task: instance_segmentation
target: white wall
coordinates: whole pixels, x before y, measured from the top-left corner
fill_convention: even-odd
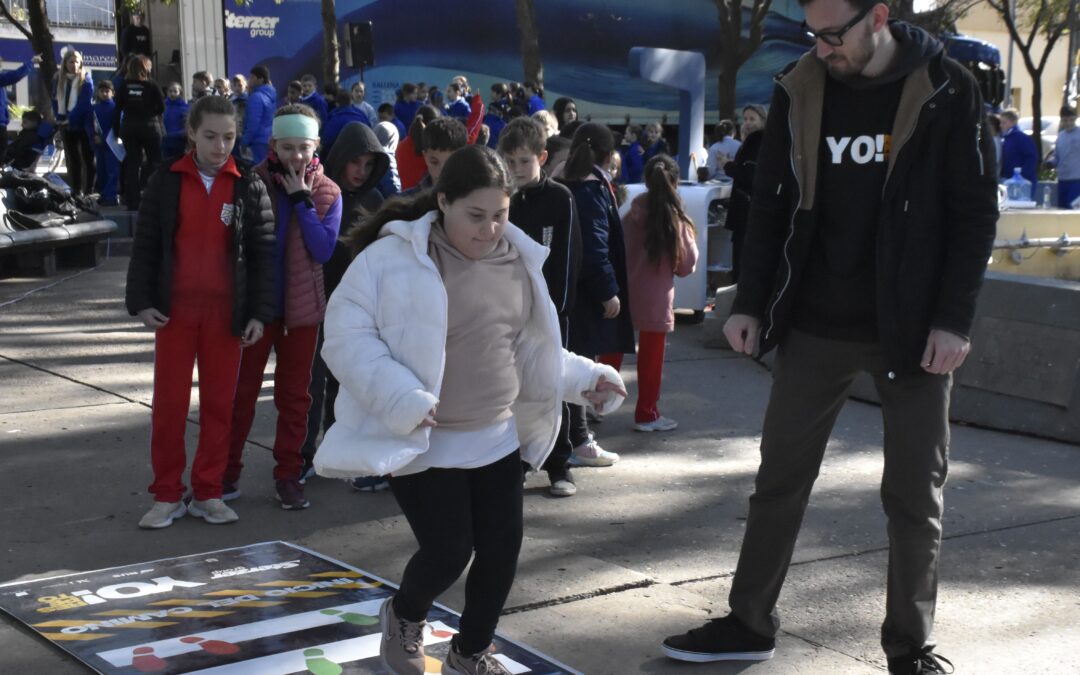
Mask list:
[[[190,84],[192,74],[202,70],[208,71],[216,77],[226,76],[225,72],[224,15],[222,0],[201,0],[197,2],[178,2],[180,17],[181,59],[186,89]]]

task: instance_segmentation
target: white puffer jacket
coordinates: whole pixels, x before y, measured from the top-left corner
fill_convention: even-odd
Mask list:
[[[324,325],[325,343],[321,355],[341,386],[335,405],[336,422],[326,433],[313,462],[320,476],[345,478],[364,475],[386,475],[398,470],[428,449],[430,429],[419,426],[426,414],[437,404],[444,371],[447,330],[447,298],[441,275],[427,252],[430,231],[437,212],[433,211],[414,221],[392,221],[382,228],[379,239],[353,261],[328,303]],[[558,321],[541,270],[548,251],[510,223],[503,235],[519,250],[532,282],[534,308],[519,343],[516,358],[520,387],[519,397],[512,407],[524,459],[538,469],[552,449],[560,426],[561,401],[589,405],[582,392],[594,389],[600,377],[623,385],[615,369],[562,350]],[[621,405],[623,397],[611,394],[598,412],[609,413]]]

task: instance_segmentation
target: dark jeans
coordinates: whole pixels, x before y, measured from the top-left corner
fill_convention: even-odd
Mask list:
[[[84,194],[93,189],[96,177],[93,152],[88,134],[81,130],[70,130],[65,128],[62,135],[69,184],[74,194]]]
[[[569,460],[574,446],[571,442],[569,404],[564,402],[560,426],[554,447],[542,466],[543,470],[555,475],[561,474],[566,472]]]
[[[127,154],[123,163],[124,183],[124,199],[128,210],[139,210],[141,191],[147,177],[151,175],[161,161],[162,134],[159,125],[155,122],[124,124],[122,131],[122,140]]]
[[[585,412],[584,406],[566,403],[568,415],[568,430],[569,442],[572,448],[577,447],[588,442],[589,432],[588,423]]]
[[[522,537],[522,489],[520,452],[516,451],[496,462],[476,469],[429,469],[420,473],[390,478],[390,486],[419,544],[419,549],[406,565],[399,591],[394,599],[394,609],[399,616],[410,621],[424,621],[435,599],[458,579],[475,554],[466,582],[465,603],[460,622],[460,632],[454,639],[454,645],[461,654],[476,654],[490,646],[501,613],[514,580]]]
[[[931,632],[936,604],[943,504],[942,491],[946,479],[949,435],[948,417],[951,377],[921,373],[892,379],[886,373],[879,345],[843,342],[792,332],[780,346],[775,362],[774,381],[763,425],[761,458],[738,564],[729,597],[731,610],[751,631],[773,637],[780,626],[776,603],[789,566],[800,527],[831,431],[856,375],[863,371],[872,375],[881,400],[884,423],[884,469],[880,492],[888,523],[889,552],[886,616],[882,629],[882,645],[887,656],[900,656],[925,645]]]

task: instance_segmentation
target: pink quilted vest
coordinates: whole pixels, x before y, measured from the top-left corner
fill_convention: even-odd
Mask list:
[[[286,231],[284,270],[285,279],[284,320],[286,328],[318,325],[323,321],[327,303],[322,265],[312,258],[305,245],[299,223],[295,216],[291,216]],[[320,220],[340,196],[340,188],[323,174],[322,165],[316,167],[311,197]],[[256,169],[273,196],[278,190],[264,166],[260,165]],[[271,201],[276,221],[278,217],[277,208],[277,199],[272,196]]]

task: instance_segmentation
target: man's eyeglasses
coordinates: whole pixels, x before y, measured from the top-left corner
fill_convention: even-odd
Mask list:
[[[818,32],[813,30],[807,25],[805,21],[802,22],[802,29],[811,40],[820,40],[833,47],[838,47],[843,45],[843,37],[848,31],[865,18],[865,17],[875,5],[871,5],[864,9],[852,19],[839,29],[830,31],[822,31]]]

